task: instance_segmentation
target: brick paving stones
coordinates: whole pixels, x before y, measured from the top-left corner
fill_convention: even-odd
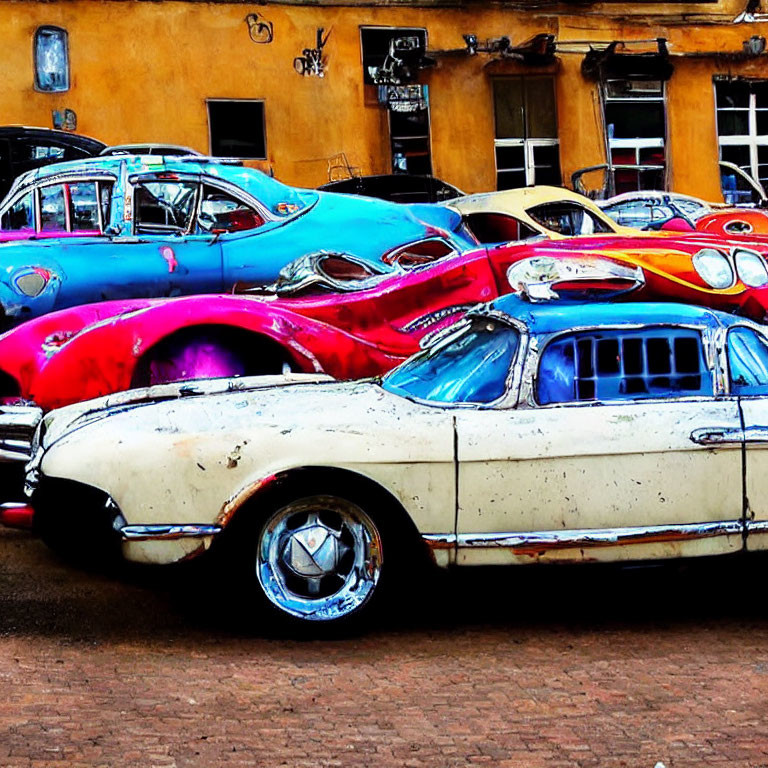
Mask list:
[[[236,590],[236,585],[207,584],[152,571],[91,572],[65,564],[25,533],[0,531],[0,765],[4,768],[127,766],[182,768],[189,766],[382,766],[493,766],[497,768],[653,768],[660,761],[668,768],[710,766],[768,768],[768,604],[763,593],[768,564],[757,562],[746,568],[715,563],[690,569],[524,573],[490,569],[436,580],[406,609],[392,611],[366,634],[320,641],[280,638],[266,629],[247,632],[222,619],[215,596]]]

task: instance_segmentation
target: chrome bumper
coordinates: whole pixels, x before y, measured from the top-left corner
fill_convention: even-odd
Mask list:
[[[36,406],[26,405],[0,405],[0,462],[28,462],[31,457],[31,446],[34,433],[43,415],[42,409]]]

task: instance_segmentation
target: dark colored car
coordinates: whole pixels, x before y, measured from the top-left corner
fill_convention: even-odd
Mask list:
[[[429,203],[442,202],[465,194],[448,183],[429,175],[386,174],[348,178],[330,182],[317,188],[320,190],[373,197],[399,203]]]
[[[97,155],[107,146],[103,142],[84,136],[63,131],[43,128],[16,126],[1,126],[0,131],[0,201],[4,198],[16,177],[27,171],[50,164],[70,160],[75,160]]]

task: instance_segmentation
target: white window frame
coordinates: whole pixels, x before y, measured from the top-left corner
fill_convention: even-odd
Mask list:
[[[500,173],[525,171],[525,180],[526,186],[530,186],[535,185],[536,181],[535,176],[534,153],[534,149],[538,147],[555,147],[559,149],[560,139],[494,139],[494,159],[496,170],[497,180]],[[506,147],[524,147],[524,168],[515,167],[505,168],[499,168],[497,158],[496,149]]]
[[[746,109],[748,117],[748,134],[730,135],[720,136],[718,130],[718,149],[727,146],[748,146],[750,162],[748,172],[752,178],[763,183],[760,178],[759,173],[758,147],[768,147],[768,134],[759,135],[757,131],[757,118],[756,93],[750,93],[749,103]],[[740,107],[717,107],[717,90],[718,82],[714,81],[715,97],[716,121],[720,112],[743,112],[746,108]],[[767,112],[767,108],[761,108]],[[719,158],[722,159],[722,151]]]

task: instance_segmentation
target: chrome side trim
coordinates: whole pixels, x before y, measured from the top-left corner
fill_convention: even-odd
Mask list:
[[[570,530],[509,533],[441,534],[423,534],[422,538],[431,549],[447,549],[455,547],[459,549],[488,548],[504,547],[514,551],[526,552],[568,548],[597,547],[655,542],[693,540],[718,536],[737,535],[741,536],[744,532],[744,526],[741,520],[675,525],[646,526],[612,529],[576,529]],[[768,522],[765,528],[768,532]]]
[[[194,524],[175,525],[171,524],[154,524],[152,525],[128,525],[121,528],[120,533],[124,541],[173,540],[184,538],[201,538],[215,535],[221,532],[222,528],[214,525]]]
[[[768,442],[768,427],[754,426],[750,427],[746,427],[744,431],[744,435],[746,443],[763,443]]]
[[[764,533],[768,533],[768,521],[749,521],[749,519],[746,523],[746,527],[747,535],[752,534]]]
[[[696,444],[706,445],[741,444],[743,436],[742,430],[728,427],[720,427],[715,426],[692,430],[690,436],[690,440]],[[766,433],[766,439],[768,439],[768,430],[764,430]]]

